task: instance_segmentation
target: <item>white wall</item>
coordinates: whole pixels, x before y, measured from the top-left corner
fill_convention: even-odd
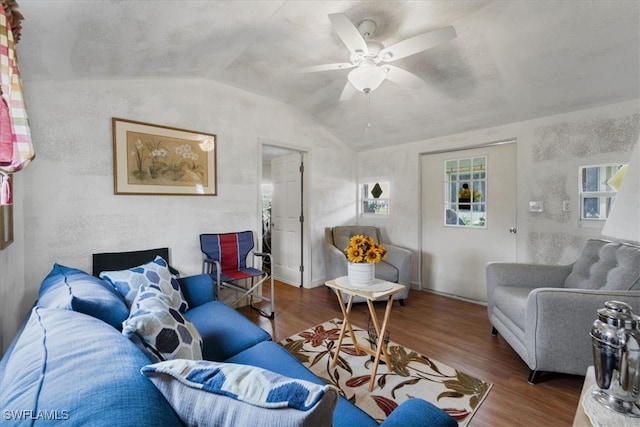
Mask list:
[[[171,247],[172,263],[186,275],[200,272],[199,236],[200,232],[259,228],[258,140],[278,141],[310,152],[310,173],[309,216],[312,245],[312,280],[316,286],[324,281],[323,227],[356,222],[381,226],[390,241],[419,251],[419,154],[451,147],[465,147],[513,138],[518,139],[518,261],[570,263],[587,237],[598,237],[599,230],[580,228],[577,218],[577,167],[582,164],[625,161],[640,133],[640,108],[635,101],[358,153],[354,153],[303,113],[275,101],[204,80],[131,80],[121,81],[27,82],[25,92],[37,158],[28,168],[16,175],[16,242],[0,254],[0,312],[2,349],[6,348],[17,326],[36,297],[37,287],[55,262],[91,271],[92,252],[132,250],[161,246]],[[114,196],[111,125],[113,116],[218,134],[218,197],[170,196]],[[356,219],[356,178],[361,182],[379,178],[392,183],[392,215],[386,220]],[[543,215],[528,213],[528,200],[545,200],[547,209]],[[561,200],[571,200],[573,208],[569,214],[561,212]],[[419,284],[418,265],[414,263],[413,284]]]
[[[33,302],[27,300],[25,293],[24,275],[25,271],[24,242],[24,224],[23,217],[24,195],[23,173],[15,173],[13,177],[13,192],[14,234],[14,242],[6,248],[0,252],[0,354],[7,347],[23,317],[22,313],[26,313]]]
[[[199,233],[248,229],[260,231],[259,199],[259,140],[279,141],[309,151],[310,187],[309,217],[312,240],[312,280],[316,285],[324,280],[323,245],[323,230],[325,226],[354,220],[355,153],[305,114],[281,103],[207,80],[129,80],[123,81],[25,82],[25,94],[37,158],[21,175],[26,193],[24,201],[24,237],[18,234],[14,245],[0,254],[3,338],[5,348],[15,331],[15,326],[35,299],[39,284],[55,262],[91,272],[93,252],[125,251],[164,246],[171,248],[171,263],[185,275],[201,272]],[[217,197],[113,195],[112,117],[116,117],[217,134]],[[26,303],[17,308],[13,303],[23,299]],[[23,258],[29,267],[23,271]],[[18,212],[18,223],[22,222],[22,214]]]
[[[518,147],[517,261],[522,262],[551,263],[568,263],[574,260],[587,238],[600,237],[600,228],[586,228],[579,225],[578,196],[578,166],[590,164],[627,161],[640,133],[640,108],[638,100],[464,133],[358,153],[358,181],[387,180],[391,182],[391,215],[386,219],[358,218],[358,223],[382,227],[389,241],[413,250],[414,256],[412,283],[417,288],[421,287],[418,263],[420,238],[419,231],[419,182],[420,154],[452,148],[460,148],[516,138]],[[545,213],[534,213],[528,211],[529,200],[541,200],[545,202]],[[562,200],[571,200],[571,212],[562,212]]]

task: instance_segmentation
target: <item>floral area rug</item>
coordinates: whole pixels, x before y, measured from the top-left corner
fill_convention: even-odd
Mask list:
[[[428,401],[448,412],[462,426],[466,425],[487,395],[492,385],[473,377],[391,341],[388,345],[388,352],[393,367],[390,371],[382,361],[379,366],[373,391],[369,392],[369,384],[373,363],[370,356],[362,353],[357,355],[348,332],[344,338],[337,364],[333,369],[331,365],[343,320],[334,319],[282,340],[280,344],[325,382],[338,388],[341,394],[378,421],[383,421],[400,403],[412,397],[418,397]],[[359,343],[366,345],[370,343],[369,335],[366,330],[354,327],[354,332]]]

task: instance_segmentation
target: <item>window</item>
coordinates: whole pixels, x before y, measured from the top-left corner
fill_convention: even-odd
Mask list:
[[[486,212],[487,160],[486,156],[477,156],[479,157],[445,160],[445,177],[444,175],[445,189],[444,214],[444,225],[452,227],[486,227]]]
[[[623,164],[602,164],[600,165],[582,166],[579,171],[580,177],[580,192],[579,196],[580,200],[580,220],[606,220],[610,211],[615,195],[615,190],[610,186],[608,182]]]
[[[370,182],[361,185],[361,214],[366,215],[389,215],[389,207],[390,187],[389,182],[379,181],[381,182]]]

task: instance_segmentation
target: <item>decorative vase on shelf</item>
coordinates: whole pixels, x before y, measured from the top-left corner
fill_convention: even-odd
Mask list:
[[[374,280],[375,274],[375,264],[371,263],[356,263],[348,262],[348,277],[350,284],[354,287],[364,287],[371,286]]]

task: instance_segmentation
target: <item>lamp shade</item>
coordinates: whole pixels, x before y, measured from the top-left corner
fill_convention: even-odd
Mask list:
[[[602,235],[618,239],[635,242],[640,242],[640,143],[638,143],[633,151],[625,174],[611,210],[602,231]]]
[[[348,78],[349,82],[359,91],[367,93],[372,91],[379,87],[384,80],[386,75],[385,71],[380,67],[373,63],[369,64],[370,63],[363,63],[349,73]]]
[[[207,138],[202,140],[199,144],[200,149],[206,152],[211,151],[215,148],[215,138]]]

